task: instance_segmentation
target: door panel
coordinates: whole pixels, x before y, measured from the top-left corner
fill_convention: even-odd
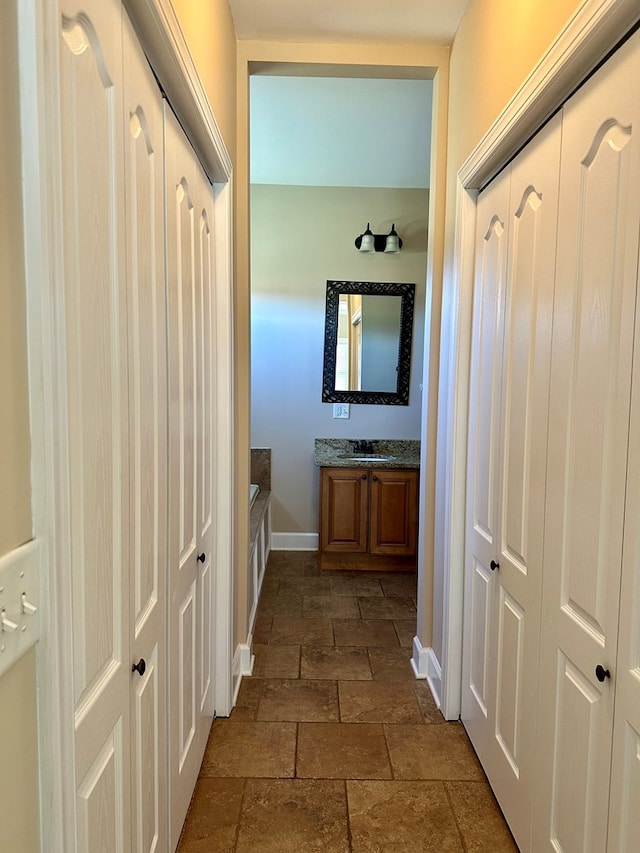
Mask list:
[[[534,775],[538,661],[541,606],[549,391],[561,133],[559,116],[552,120],[514,161],[511,168],[509,238],[509,267],[505,293],[500,452],[498,462],[499,569],[494,572],[497,591],[497,644],[490,657],[494,660],[492,694],[495,698],[494,741],[488,768],[495,792],[521,850],[530,850]]]
[[[60,36],[61,123],[64,304],[66,330],[66,376],[71,550],[70,569],[72,593],[76,792],[78,811],[77,835],[78,851],[125,850],[129,847],[130,807],[129,714],[131,675],[129,625],[129,504],[127,348],[123,139],[121,8],[116,0],[90,0],[79,10],[70,2],[63,2]]]
[[[640,382],[640,326],[638,322],[640,293],[636,292],[636,317],[631,410],[629,452],[627,468],[622,576],[617,660],[615,670],[615,718],[613,744],[608,849],[612,853],[632,853],[640,849],[640,730],[640,476]],[[635,70],[636,90],[639,82],[640,70],[636,61]],[[636,53],[640,53],[640,37],[635,35]],[[636,274],[636,282],[640,277],[640,264]]]
[[[492,599],[491,573],[482,565],[474,561],[471,583],[471,611],[470,640],[468,655],[469,665],[469,688],[476,706],[481,715],[480,720],[488,718],[489,692],[489,679],[488,670],[491,660],[489,644],[491,635]],[[468,729],[466,718],[462,716]],[[477,727],[481,727],[481,721]]]
[[[176,846],[197,777],[213,716],[211,683],[212,639],[211,612],[213,534],[212,486],[213,482],[213,342],[212,333],[213,243],[209,223],[213,222],[212,191],[194,153],[171,111],[165,107],[167,200],[168,328],[169,356],[169,568],[170,722],[171,845]]]
[[[478,203],[476,281],[472,348],[468,474],[466,624],[470,626],[464,652],[463,721],[518,843],[522,851],[530,850],[535,746],[538,652],[542,571],[548,403],[560,149],[559,117],[548,125],[481,196]]]
[[[167,848],[166,673],[167,450],[166,393],[166,305],[165,300],[163,134],[162,98],[126,14],[123,32],[124,75],[127,266],[129,330],[129,418],[131,441],[131,603],[133,619],[132,661],[146,660],[147,670],[142,677],[136,675],[132,697],[132,776],[134,783],[134,825],[132,837],[133,851],[144,853]]]
[[[541,643],[540,683],[545,695],[540,704],[538,779],[534,839],[534,850],[601,851],[606,847],[609,788],[624,513],[640,211],[637,188],[640,177],[640,104],[635,94],[640,78],[640,65],[631,40],[566,104],[563,113],[563,141],[551,384],[549,453],[545,545],[544,619]],[[613,673],[602,685],[594,673],[598,663]]]
[[[476,256],[470,377],[469,432],[467,471],[467,508],[465,570],[465,624],[471,628],[465,632],[463,660],[462,721],[483,764],[488,758],[491,745],[491,727],[488,715],[494,713],[489,676],[489,669],[496,664],[491,652],[495,644],[495,620],[496,600],[490,562],[498,557],[498,520],[496,464],[499,453],[503,324],[503,291],[507,268],[507,225],[509,217],[510,170],[506,170],[481,195],[478,201],[476,232]]]
[[[214,214],[212,188],[197,162],[193,195],[197,205],[196,278],[196,356],[198,431],[196,470],[197,486],[198,568],[198,595],[199,603],[197,640],[199,645],[198,694],[198,711],[202,722],[199,726],[199,751],[204,752],[210,724],[214,713],[212,690],[213,632],[212,620],[212,583],[215,530],[213,521],[214,445],[215,355],[213,301],[215,283],[214,274],[214,248],[212,226]]]
[[[125,853],[129,848],[128,842],[129,830],[122,807],[123,803],[121,785],[123,766],[127,765],[127,755],[129,744],[123,741],[123,732],[126,728],[121,717],[101,748],[97,750],[95,760],[78,786],[76,802],[77,811],[76,828],[79,849],[99,853]]]
[[[365,552],[367,548],[367,525],[368,473],[358,470],[321,468],[322,529],[321,534],[321,550],[337,552]]]
[[[414,471],[392,471],[381,469],[372,472],[370,483],[370,540],[369,549],[371,553],[413,556],[416,552],[417,532],[418,474]]]

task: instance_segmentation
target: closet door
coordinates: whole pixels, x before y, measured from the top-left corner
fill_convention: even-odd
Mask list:
[[[201,723],[199,730],[199,752],[204,752],[214,714],[213,701],[213,662],[214,658],[212,608],[215,533],[214,524],[214,449],[216,437],[214,430],[215,377],[214,302],[215,273],[213,189],[206,175],[196,159],[194,194],[197,212],[195,257],[196,269],[196,314],[197,440],[197,462],[196,466],[197,488],[198,583],[200,604],[197,639],[200,657],[198,676],[198,705]]]
[[[495,589],[495,631],[491,657],[495,679],[491,684],[493,708],[490,755],[485,769],[521,851],[530,850],[532,815],[543,550],[548,414],[560,151],[560,116],[547,125],[513,163],[511,169],[508,270],[505,298],[499,457],[497,461],[498,505],[497,568],[493,574]]]
[[[564,107],[550,411],[549,454],[544,562],[543,625],[541,645],[538,762],[534,850],[602,852],[606,847],[617,641],[638,252],[640,161],[640,103],[637,94],[640,77],[636,35]]]
[[[507,225],[509,218],[510,172],[507,168],[479,197],[477,211],[473,328],[470,376],[469,437],[467,472],[467,516],[466,533],[462,719],[483,766],[491,755],[495,709],[492,693],[492,670],[495,666],[495,586],[491,564],[496,562],[499,548],[497,469],[499,454],[504,292],[507,263]]]
[[[80,8],[71,0],[61,3],[60,57],[63,250],[68,456],[70,560],[74,721],[76,825],[77,850],[86,853],[111,853],[130,849],[130,741],[129,716],[132,676],[131,667],[129,593],[129,464],[126,297],[122,73],[122,16],[120,0],[84,0]]]
[[[501,299],[497,300],[498,287],[485,288],[486,268],[479,255],[477,298],[483,298],[474,315],[474,333],[478,342],[484,337],[487,349],[484,364],[490,363],[495,384],[492,419],[473,420],[469,453],[469,500],[477,500],[469,509],[469,540],[487,549],[482,565],[475,555],[470,555],[471,628],[464,659],[469,658],[469,676],[473,676],[473,659],[483,649],[484,713],[477,713],[479,689],[471,679],[462,717],[521,851],[529,850],[532,814],[541,595],[549,381],[560,152],[560,117],[545,127],[507,169],[509,196],[496,188],[508,210],[504,220],[507,260]],[[476,418],[491,396],[482,399],[482,377],[475,378],[482,352],[480,345],[474,351],[471,400]],[[494,508],[493,537],[481,536],[478,494]],[[485,199],[479,198],[479,228],[486,228]],[[480,622],[477,614],[484,619],[480,643],[473,635]],[[488,323],[496,323],[495,330],[483,331],[483,315]],[[479,489],[479,471],[486,480],[486,489]],[[467,713],[476,700],[476,714],[470,718]]]
[[[168,295],[169,391],[169,651],[170,686],[169,733],[171,839],[172,849],[176,846],[200,767],[213,714],[211,703],[210,641],[212,528],[211,487],[212,470],[211,397],[209,354],[211,346],[211,210],[203,206],[203,176],[194,153],[172,112],[165,106]]]
[[[130,563],[131,573],[131,628],[132,660],[138,665],[131,696],[133,819],[132,850],[141,853],[168,849],[166,724],[167,654],[166,644],[167,506],[166,329],[164,242],[164,167],[162,97],[128,19],[125,14],[123,40],[124,65],[127,270],[129,330],[129,407],[131,476]]]
[[[616,687],[608,843],[607,850],[611,853],[634,853],[640,849],[640,726],[640,452],[640,387],[635,377],[640,377],[640,324],[636,322],[633,371],[634,375],[630,428],[630,446],[627,469],[627,492],[624,517],[625,522],[617,666],[615,670]],[[636,318],[640,310],[637,298],[636,305]]]

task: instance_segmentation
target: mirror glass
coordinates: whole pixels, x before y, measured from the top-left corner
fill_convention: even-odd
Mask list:
[[[408,405],[412,329],[415,284],[327,281],[323,390],[322,401],[327,402],[342,402]]]

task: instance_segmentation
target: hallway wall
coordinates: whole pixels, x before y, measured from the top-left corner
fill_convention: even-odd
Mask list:
[[[441,332],[440,389],[448,387],[450,366],[444,356],[448,351],[451,316],[458,308],[448,298],[447,280],[452,276],[456,215],[457,172],[514,95],[570,18],[582,4],[576,0],[560,0],[553,4],[541,4],[535,0],[527,0],[514,4],[508,0],[471,0],[454,39],[451,53],[448,119],[445,243]],[[442,662],[443,637],[444,545],[440,533],[444,527],[442,515],[444,498],[440,488],[442,500],[436,505],[433,593],[433,634],[431,645],[438,661]],[[438,437],[444,435],[447,429],[445,406],[440,405],[438,415]],[[439,453],[437,477],[441,484],[443,453]]]
[[[252,269],[252,364],[252,446],[272,448],[272,514],[274,532],[318,533],[319,471],[313,462],[314,437],[420,439],[422,399],[421,395],[429,190],[350,187],[315,187],[254,184],[251,189]],[[332,419],[333,405],[321,401],[326,285],[327,279],[384,282],[409,282],[416,283],[409,406],[351,404],[350,419]],[[405,245],[398,255],[359,253],[354,246],[355,237],[365,229],[369,219],[375,232],[387,232],[394,221]]]

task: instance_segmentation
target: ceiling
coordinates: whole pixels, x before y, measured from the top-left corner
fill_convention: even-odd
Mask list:
[[[395,3],[385,0],[229,0],[238,39],[293,42],[323,42],[342,43],[365,42],[425,42],[450,45],[469,0],[399,0]]]

